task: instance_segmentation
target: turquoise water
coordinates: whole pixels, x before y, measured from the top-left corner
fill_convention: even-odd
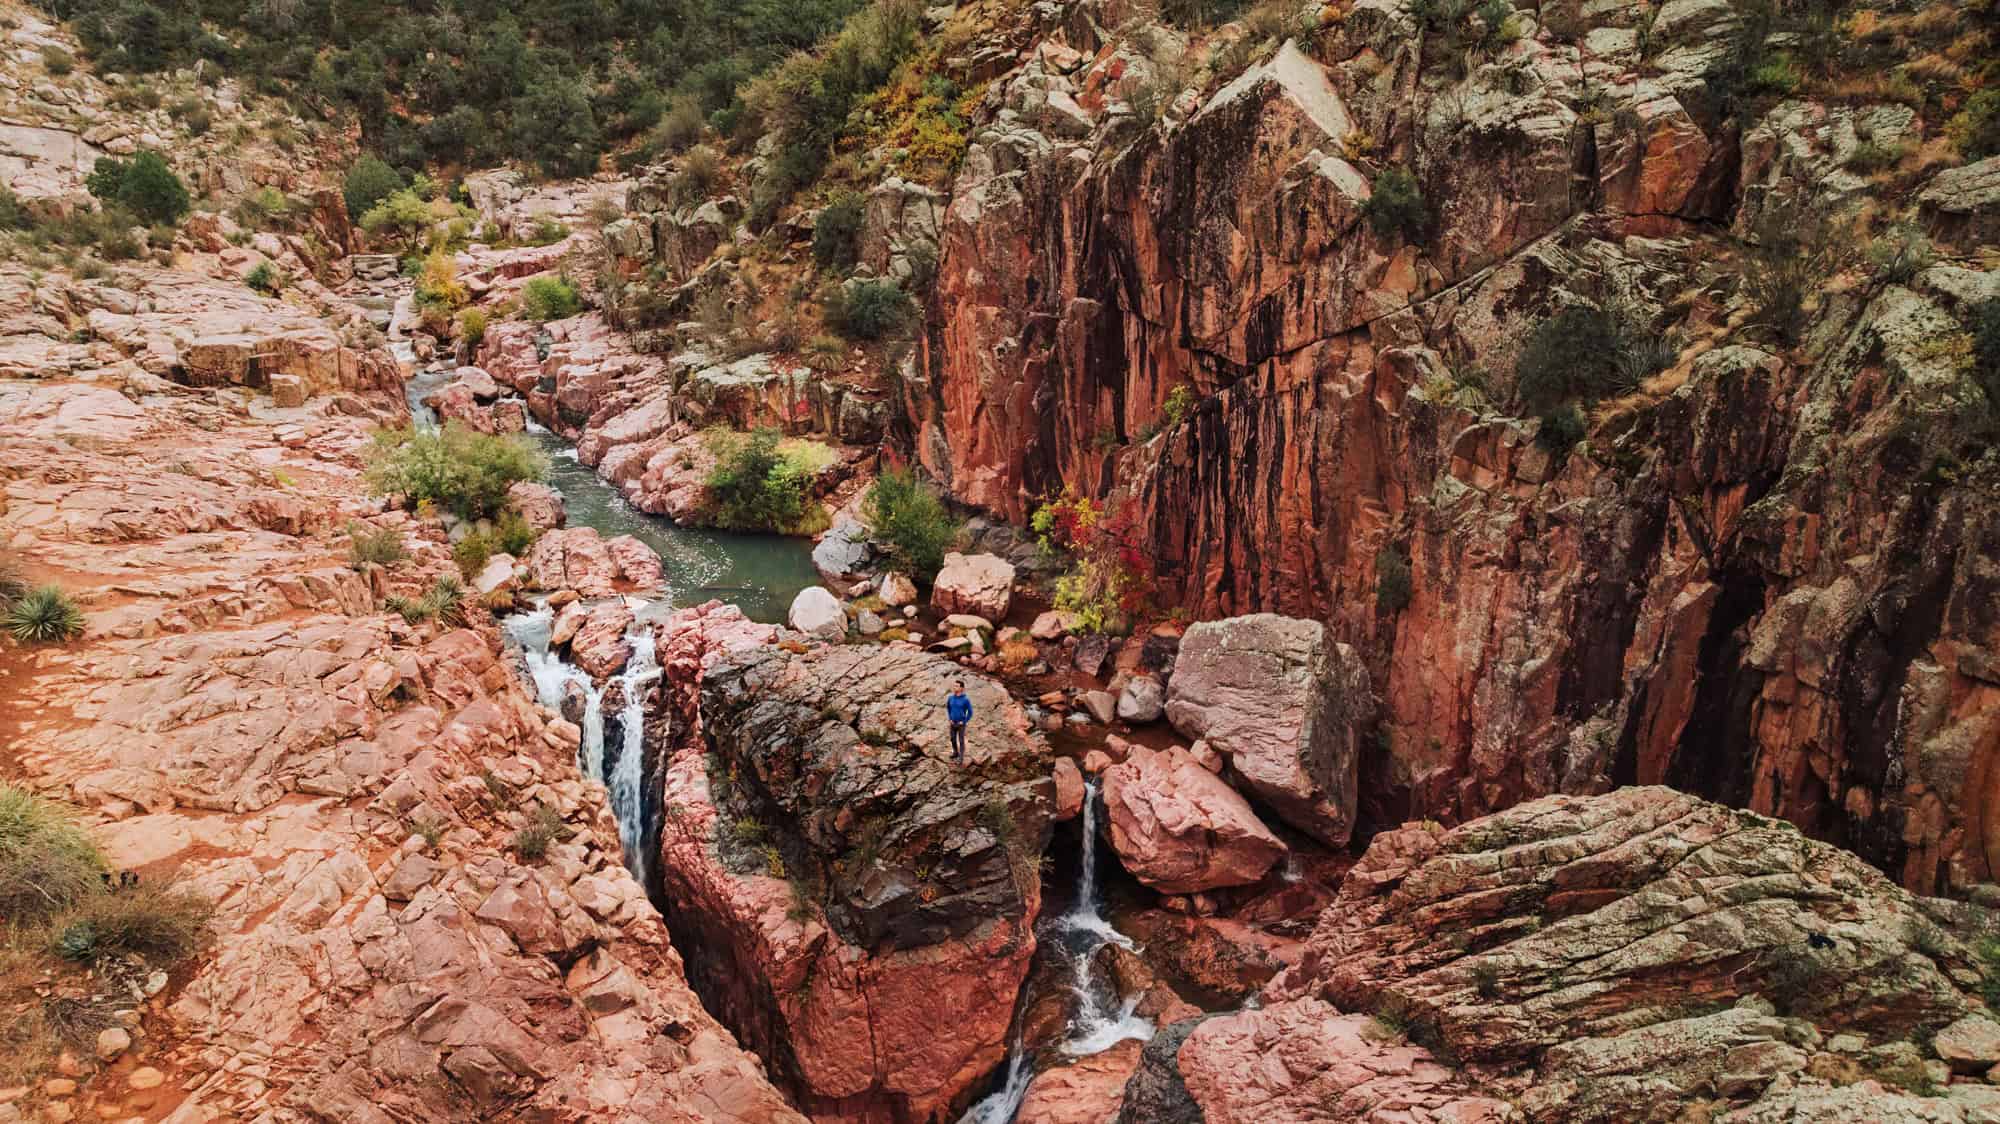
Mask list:
[[[530,432],[548,455],[552,467],[548,483],[564,495],[569,526],[589,526],[608,536],[629,534],[652,546],[663,560],[669,598],[677,607],[717,599],[737,605],[753,620],[781,624],[797,592],[820,581],[811,563],[811,541],[778,535],[742,534],[684,527],[664,518],[637,511],[613,488],[576,460],[574,449],[556,435],[537,425]]]

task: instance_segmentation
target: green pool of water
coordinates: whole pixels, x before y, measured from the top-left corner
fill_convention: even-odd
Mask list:
[[[690,605],[718,599],[736,605],[754,620],[781,624],[797,592],[819,581],[811,562],[811,541],[795,537],[734,533],[678,526],[665,518],[637,511],[613,488],[576,460],[573,448],[551,432],[536,426],[532,434],[548,455],[552,469],[548,483],[565,497],[568,525],[593,527],[606,536],[629,534],[652,546],[662,558],[670,601],[676,605]]]

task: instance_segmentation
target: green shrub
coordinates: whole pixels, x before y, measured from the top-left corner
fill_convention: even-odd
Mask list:
[[[961,525],[946,508],[938,494],[909,468],[890,468],[878,476],[865,495],[861,513],[872,539],[884,544],[891,558],[918,581],[928,583],[942,566],[943,557],[956,538]]]
[[[1936,261],[1936,256],[1931,243],[1920,227],[1912,223],[1895,223],[1885,230],[1881,236],[1870,241],[1865,249],[1867,258],[1879,278],[1893,284],[1905,284]]]
[[[1845,220],[1828,218],[1820,209],[1795,206],[1768,210],[1754,226],[1755,240],[1746,247],[1741,273],[1744,291],[1758,312],[1754,323],[1771,330],[1783,344],[1797,344],[1807,324],[1807,304],[1827,280],[1851,262],[1856,234]]]
[[[358,571],[370,565],[391,565],[408,557],[400,530],[392,527],[374,529],[358,521],[348,523],[347,532],[350,538],[349,563],[351,568]]]
[[[27,230],[34,226],[34,215],[12,190],[4,185],[0,185],[0,232]]]
[[[1573,399],[1593,399],[1630,389],[1629,368],[1619,359],[1626,346],[1626,333],[1616,315],[1590,305],[1570,305],[1535,325],[1516,361],[1516,390],[1521,401],[1533,410],[1546,410]]]
[[[15,640],[22,643],[46,643],[67,642],[80,634],[84,627],[84,617],[76,603],[57,585],[43,585],[24,592],[7,606],[4,625]]]
[[[539,536],[538,530],[526,521],[519,513],[510,510],[503,513],[496,524],[495,541],[499,551],[518,559],[524,556]]]
[[[521,313],[524,318],[539,322],[562,319],[578,315],[583,310],[580,295],[574,283],[567,276],[551,277],[542,276],[530,279],[523,288]]]
[[[1995,413],[2000,413],[2000,298],[1990,298],[1975,305],[1972,311],[1972,334],[1974,346],[1973,374]]]
[[[703,135],[707,123],[699,99],[691,95],[683,95],[674,99],[652,131],[652,142],[660,150],[669,154],[680,152],[695,144]]]
[[[915,309],[908,295],[891,282],[870,280],[844,287],[828,310],[829,318],[837,329],[850,338],[877,340],[903,331],[915,316]]]
[[[809,367],[819,371],[836,371],[847,365],[849,344],[836,336],[822,334],[814,336],[804,344],[802,359]]]
[[[283,285],[281,276],[269,261],[262,261],[243,278],[246,286],[254,291],[270,296],[276,296],[281,292]]]
[[[1174,387],[1169,393],[1162,407],[1162,418],[1166,428],[1178,427],[1191,413],[1198,401],[1196,393],[1190,385],[1182,384]]]
[[[378,157],[372,154],[363,154],[344,176],[342,194],[349,215],[356,222],[388,197],[406,188],[403,177]]]
[[[858,192],[842,193],[820,210],[814,226],[812,248],[815,263],[821,270],[849,271],[858,259],[859,241],[864,215],[864,199]]]
[[[116,955],[136,955],[157,966],[171,966],[187,959],[207,945],[214,909],[212,903],[194,891],[177,888],[170,883],[144,882],[137,885],[87,894],[53,923],[53,950],[68,959],[89,962]]]
[[[86,180],[86,187],[93,196],[110,203],[115,203],[146,223],[174,223],[189,211],[191,202],[187,189],[158,153],[144,150],[126,162],[108,156],[99,158]]]
[[[760,429],[745,440],[735,435],[716,439],[717,462],[706,480],[714,505],[715,524],[727,529],[789,531],[803,523],[812,475],[805,466],[779,453],[780,434],[775,429]]]
[[[103,857],[63,806],[0,783],[0,919],[15,925],[40,923],[102,889]]]
[[[1431,221],[1430,213],[1413,174],[1405,168],[1393,167],[1379,172],[1372,181],[1370,197],[1360,206],[1361,213],[1377,236],[1384,239],[1399,237],[1406,242],[1417,243],[1423,239]]]
[[[547,459],[531,441],[518,435],[494,436],[477,433],[453,422],[436,431],[400,430],[379,432],[367,458],[366,483],[375,494],[399,496],[412,505],[428,501],[468,519],[489,518],[505,508],[507,488],[517,481],[541,479],[547,472]]]
[[[488,325],[488,315],[483,309],[468,307],[458,313],[456,322],[458,338],[468,347],[475,348],[482,344]]]
[[[481,571],[496,551],[496,544],[493,538],[485,534],[475,532],[466,535],[453,546],[453,558],[466,580],[471,580]]]
[[[59,77],[67,76],[74,70],[75,62],[74,56],[59,47],[51,45],[43,48],[40,53],[41,60],[45,70],[52,76]]]
[[[1377,583],[1376,600],[1378,613],[1392,615],[1407,607],[1413,598],[1413,577],[1409,557],[1393,546],[1384,546],[1376,556]]]
[[[1948,123],[1947,132],[1957,150],[1969,161],[1976,161],[2000,153],[2000,89],[1989,88],[1980,91],[1967,99],[1960,111]]]
[[[527,239],[528,244],[534,246],[548,246],[567,238],[571,232],[567,226],[551,218],[543,217],[537,219],[533,228]]]
[[[552,177],[581,177],[594,172],[605,146],[592,105],[590,89],[578,78],[550,72],[541,81],[532,84],[510,103],[510,143]]]
[[[1573,403],[1564,405],[1543,414],[1535,438],[1538,445],[1550,453],[1559,455],[1566,452],[1586,436],[1588,428],[1586,419],[1579,408]]]
[[[424,594],[414,600],[394,595],[384,598],[384,608],[399,614],[406,622],[414,624],[434,619],[449,627],[462,627],[466,622],[463,586],[458,579],[445,575],[437,578]]]
[[[392,238],[399,242],[407,255],[414,256],[421,253],[436,217],[430,203],[411,190],[403,189],[392,193],[361,216],[359,224],[362,230],[372,238]]]

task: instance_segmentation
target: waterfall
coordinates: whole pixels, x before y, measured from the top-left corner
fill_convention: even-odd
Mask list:
[[[650,868],[644,783],[645,685],[661,676],[651,624],[637,621],[626,636],[632,654],[615,680],[622,703],[615,718],[619,734],[615,748],[608,743],[604,703],[609,685],[602,687],[551,649],[554,610],[543,604],[508,618],[505,623],[506,635],[519,646],[539,702],[559,711],[573,684],[585,701],[578,758],[585,777],[605,784],[619,828],[626,866],[643,884]]]
[[[1080,825],[1082,837],[1076,899],[1070,910],[1056,920],[1048,937],[1064,950],[1071,966],[1071,988],[1077,996],[1077,1009],[1059,1049],[1071,1057],[1091,1056],[1131,1038],[1149,1039],[1155,1030],[1150,1021],[1134,1015],[1139,997],[1122,999],[1108,992],[1096,977],[1094,958],[1109,943],[1131,950],[1134,944],[1103,917],[1096,872],[1098,786],[1094,780],[1087,784]],[[1017,1038],[1011,1048],[1004,1080],[995,1091],[971,1106],[958,1124],[1011,1124],[1034,1075],[1026,1045]]]

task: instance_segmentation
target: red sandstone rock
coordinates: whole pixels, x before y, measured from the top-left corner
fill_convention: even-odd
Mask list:
[[[614,674],[623,667],[632,652],[627,637],[635,616],[619,599],[597,604],[586,612],[569,643],[572,661],[578,668],[600,680]]]
[[[1014,1117],[1014,1124],[1103,1124],[1117,1116],[1127,1080],[1137,1068],[1143,1041],[1127,1040],[1103,1051],[1038,1073],[1029,1086]]]
[[[609,596],[617,591],[616,582],[620,567],[595,528],[581,527],[545,532],[536,540],[528,555],[531,580],[537,587],[549,590],[572,589],[586,598]]]
[[[524,521],[539,532],[561,528],[567,519],[561,495],[548,485],[527,481],[520,481],[510,486],[507,495],[509,507],[521,515]]]
[[[1073,758],[1057,758],[1053,768],[1055,788],[1055,820],[1066,821],[1076,818],[1081,812],[1086,795],[1086,786],[1081,772]]]
[[[1262,824],[1241,796],[1179,748],[1158,752],[1135,746],[1127,760],[1104,771],[1103,792],[1113,846],[1126,868],[1141,881],[1167,894],[1189,893],[1258,881],[1287,851],[1285,845]]]

